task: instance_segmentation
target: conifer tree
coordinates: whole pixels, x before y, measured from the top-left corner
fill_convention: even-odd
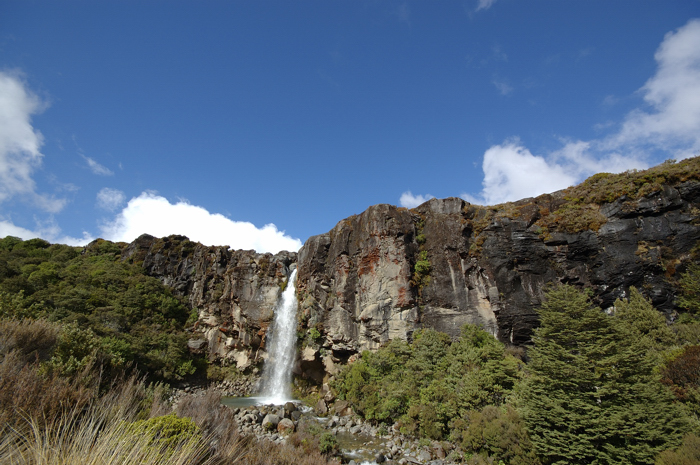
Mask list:
[[[535,332],[528,367],[530,373],[521,386],[521,410],[531,438],[544,463],[551,464],[651,464],[660,451],[679,444],[688,426],[679,408],[673,404],[673,397],[659,381],[653,370],[653,362],[639,338],[630,337],[619,320],[607,315],[589,302],[587,296],[571,286],[560,286],[550,290],[539,311],[541,325]]]
[[[646,347],[652,356],[672,347],[676,341],[676,337],[667,324],[664,316],[652,306],[651,302],[644,297],[636,288],[631,287],[629,299],[617,300],[614,305],[614,315],[622,326],[622,330],[631,338],[639,339],[640,344]]]

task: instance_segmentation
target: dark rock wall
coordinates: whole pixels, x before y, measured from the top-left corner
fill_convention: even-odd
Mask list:
[[[566,202],[562,192],[495,207],[477,207],[456,198],[432,200],[410,211],[388,205],[373,206],[363,213],[341,221],[331,232],[310,238],[299,252],[298,290],[304,322],[309,328],[321,322],[326,335],[325,348],[332,350],[335,362],[347,358],[348,352],[375,348],[393,337],[408,338],[416,328],[431,327],[455,335],[464,323],[480,324],[504,342],[525,344],[538,320],[534,308],[540,303],[547,283],[571,283],[592,289],[595,301],[604,308],[611,307],[616,299],[625,297],[632,285],[650,297],[657,308],[670,315],[674,308],[674,288],[672,280],[700,238],[698,219],[700,182],[688,181],[638,199],[621,198],[594,208],[602,225],[577,232],[548,231],[538,224],[542,211],[553,211]],[[414,269],[422,251],[430,265],[429,280],[417,280]]]
[[[674,276],[682,271],[700,237],[700,182],[691,179],[632,200],[623,196],[612,202],[586,206],[584,227],[556,227],[544,217],[567,203],[564,191],[493,207],[474,206],[458,198],[434,199],[412,210],[379,204],[338,223],[330,232],[310,238],[298,253],[261,254],[222,247],[205,247],[180,236],[158,239],[144,235],[125,248],[122,259],[141,262],[147,273],[158,278],[188,300],[199,316],[189,348],[207,351],[211,358],[225,359],[244,369],[264,357],[265,338],[279,294],[294,267],[298,266],[299,331],[304,337],[297,370],[333,374],[341,364],[364,349],[375,349],[392,338],[409,339],[416,328],[431,327],[456,336],[464,323],[479,324],[503,341],[519,345],[527,343],[537,322],[536,309],[548,283],[569,283],[592,289],[595,302],[608,309],[616,299],[626,297],[631,286],[638,287],[670,319],[674,311]]]

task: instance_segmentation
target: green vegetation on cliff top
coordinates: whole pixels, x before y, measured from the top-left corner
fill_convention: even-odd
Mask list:
[[[601,205],[619,200],[634,201],[661,192],[665,186],[677,186],[683,182],[700,180],[700,156],[679,161],[669,160],[657,166],[644,170],[631,170],[619,174],[601,173],[594,175],[577,185],[552,194],[544,194],[535,198],[485,207],[471,205],[467,212],[471,218],[470,222],[476,238],[494,219],[503,218],[532,220],[534,228],[538,230],[543,238],[548,239],[553,232],[575,233],[588,230],[597,231],[607,220],[600,210]]]

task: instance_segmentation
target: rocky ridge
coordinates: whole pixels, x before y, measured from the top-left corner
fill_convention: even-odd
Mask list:
[[[535,310],[548,283],[568,283],[591,288],[595,302],[607,309],[618,299],[627,296],[631,285],[641,290],[670,319],[674,319],[675,278],[698,253],[696,245],[700,239],[700,157],[676,163],[666,163],[646,171],[596,175],[578,186],[551,194],[490,207],[475,206],[457,198],[433,199],[411,210],[390,205],[374,205],[362,213],[340,221],[330,232],[309,238],[298,253],[260,254],[192,243],[180,235],[159,239],[144,235],[124,249],[123,259],[142,262],[145,270],[186,298],[199,315],[190,347],[244,370],[264,358],[265,336],[277,298],[294,266],[298,267],[297,294],[299,301],[299,361],[295,371],[319,384],[363,350],[376,348],[392,338],[410,339],[414,331],[425,326],[456,335],[463,323],[479,324],[505,343],[526,345],[537,322]]]
[[[326,372],[333,373],[338,365],[362,350],[373,349],[396,337],[408,339],[417,328],[430,327],[456,336],[463,323],[479,324],[504,342],[519,345],[526,344],[537,321],[535,307],[540,303],[547,284],[560,282],[583,286],[593,291],[595,301],[604,308],[610,308],[616,299],[626,297],[631,286],[641,289],[668,318],[673,319],[675,291],[674,276],[684,268],[700,238],[698,163],[694,158],[694,174],[675,183],[655,186],[646,193],[640,189],[599,203],[575,196],[588,188],[587,196],[597,195],[595,184],[605,177],[588,181],[593,184],[493,207],[477,207],[457,198],[433,199],[412,210],[386,205],[375,205],[359,215],[343,220],[331,232],[310,238],[299,252],[298,290],[302,325],[323,330],[325,339],[314,345],[315,354],[306,348],[303,357],[307,364],[322,361]]]

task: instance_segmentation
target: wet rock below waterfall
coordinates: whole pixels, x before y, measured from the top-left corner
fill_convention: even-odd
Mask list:
[[[428,445],[402,434],[395,428],[378,427],[354,415],[341,416],[337,415],[322,418],[316,417],[311,409],[306,408],[304,414],[300,407],[292,403],[292,405],[276,406],[268,405],[239,408],[232,408],[240,434],[283,444],[291,434],[298,431],[308,431],[320,428],[334,435],[339,442],[344,462],[360,464],[364,462],[394,465],[430,464],[435,465],[452,465],[461,454],[453,450],[455,446],[435,441]],[[341,404],[339,410],[344,412],[348,409]],[[330,410],[336,410],[334,404]]]

